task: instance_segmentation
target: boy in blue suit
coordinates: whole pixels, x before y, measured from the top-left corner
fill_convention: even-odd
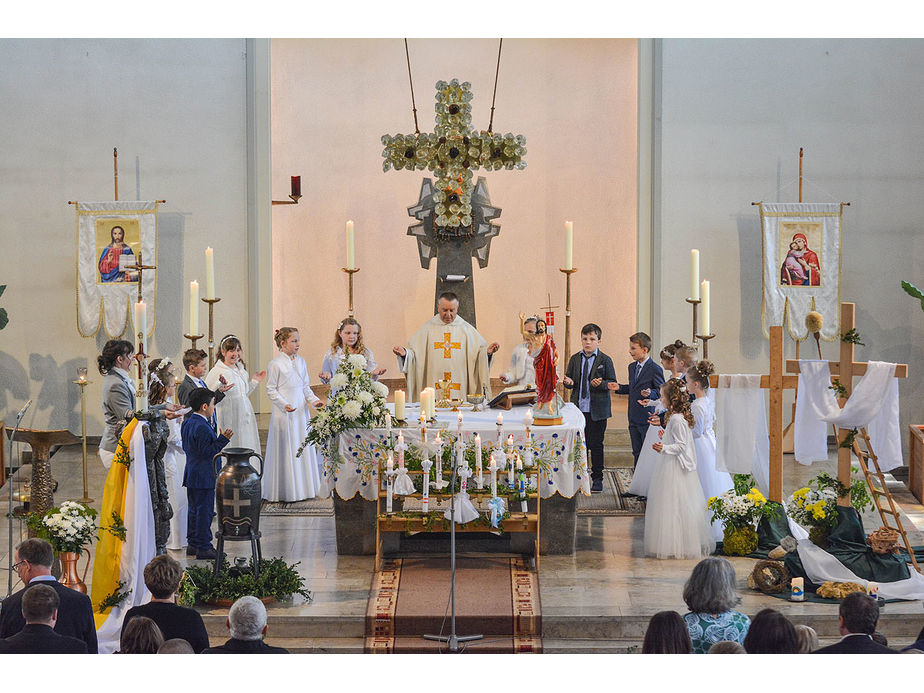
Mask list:
[[[592,493],[599,493],[603,491],[604,449],[603,442],[608,419],[611,415],[610,391],[616,383],[616,376],[612,359],[598,348],[602,335],[601,327],[593,323],[588,323],[582,328],[581,335],[582,350],[571,356],[562,380],[563,387],[573,390],[569,400],[576,405],[585,416],[585,425],[584,434],[591,465]]]
[[[196,388],[189,394],[189,404],[193,411],[181,427],[182,444],[186,457],[183,485],[187,488],[188,512],[187,555],[194,555],[198,559],[214,559],[218,554],[212,544],[211,524],[214,514],[216,467],[213,459],[230,441],[234,431],[227,429],[217,436],[210,424],[215,406],[215,393],[206,388]]]
[[[628,385],[615,383],[610,387],[618,394],[629,396],[628,409],[628,424],[635,466],[637,464],[642,445],[648,431],[650,411],[639,400],[648,400],[655,404],[660,398],[660,389],[665,383],[662,367],[649,358],[651,339],[646,333],[638,332],[629,337],[629,354],[634,360],[628,367],[629,379]]]

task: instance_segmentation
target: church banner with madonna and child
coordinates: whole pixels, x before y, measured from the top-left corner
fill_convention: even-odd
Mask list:
[[[154,261],[156,250],[157,215],[158,201],[112,201],[108,202],[75,202],[77,219],[77,322],[79,334],[84,337],[94,336],[102,326],[108,337],[117,337],[123,334],[127,326],[130,304],[137,300],[139,273],[136,268],[145,260]],[[152,316],[156,306],[156,274],[150,272],[143,275],[141,287]],[[149,326],[153,329],[153,319]]]
[[[764,334],[769,338],[768,325],[784,325],[783,319],[788,313],[788,329],[791,336],[800,341],[809,336],[804,317],[813,310],[824,316],[820,337],[830,342],[839,337],[839,302],[842,205],[838,203],[761,203],[759,207],[763,236],[763,298],[762,317]]]

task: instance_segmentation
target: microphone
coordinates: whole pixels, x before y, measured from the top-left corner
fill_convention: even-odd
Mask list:
[[[31,398],[17,414],[17,421],[21,420],[24,416],[26,412],[32,404],[33,400]]]

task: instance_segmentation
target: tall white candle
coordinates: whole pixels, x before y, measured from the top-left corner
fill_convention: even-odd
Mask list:
[[[699,267],[699,249],[691,249],[691,299],[696,300],[700,300]]]
[[[354,222],[350,220],[346,222],[346,237],[347,259],[347,269],[355,269],[354,244]]]
[[[442,441],[440,433],[438,432],[434,441],[436,448],[436,453],[435,457],[436,465],[436,473],[435,480],[439,483],[442,479]],[[437,487],[441,489],[441,486]]]
[[[497,497],[497,471],[498,469],[495,457],[492,452],[489,459],[490,463],[489,466],[489,470],[491,474],[491,491],[492,497]]]
[[[565,265],[564,269],[569,270],[573,269],[573,222],[569,221],[565,221]]]
[[[405,465],[405,449],[403,433],[399,432],[398,437],[399,461],[399,467],[404,469]],[[392,456],[394,451],[389,451],[389,464],[393,464]]]
[[[190,301],[189,324],[189,334],[194,336],[198,334],[198,321],[199,299],[199,286],[198,281],[194,280],[190,282]]]
[[[510,454],[507,456],[508,464],[508,484],[512,490],[515,486],[515,479],[514,475],[515,465],[515,460],[514,455]]]
[[[386,412],[385,418],[386,428],[386,432],[391,433],[392,427],[392,418],[390,413]]]
[[[477,475],[477,485],[480,490],[483,486],[482,450],[482,443],[480,434],[476,434],[475,439],[475,459]]]
[[[206,265],[206,299],[215,299],[214,269],[214,263],[213,250],[211,247],[207,247],[205,251]]]
[[[430,478],[429,474],[432,463],[425,455],[425,457],[421,464],[423,472],[423,480],[422,503],[421,502],[422,511],[426,513],[429,509],[429,496]]]
[[[497,420],[496,422],[498,427],[501,427],[503,424],[503,417],[502,413],[498,413]]]
[[[710,329],[710,282],[704,279],[701,283],[701,316],[700,314],[701,324],[700,329],[702,335],[707,336],[711,334]]]
[[[402,390],[395,390],[394,402],[395,418],[402,422],[405,417],[405,392]]]
[[[463,424],[463,415],[461,411],[457,414],[457,429],[461,439]]]
[[[524,417],[524,422],[527,429],[532,426],[533,422],[533,416],[532,409],[528,409]]]
[[[134,318],[135,336],[139,333],[145,338],[147,334],[146,309],[146,305],[143,300],[134,304]]]

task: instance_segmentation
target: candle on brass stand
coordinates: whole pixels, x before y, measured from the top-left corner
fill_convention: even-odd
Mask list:
[[[80,387],[81,414],[82,465],[83,483],[83,496],[79,501],[86,504],[94,501],[88,495],[87,458],[86,412],[86,407],[85,390],[86,386],[92,382],[87,379],[87,367],[78,367],[78,380],[72,381]]]
[[[565,338],[564,342],[566,358],[570,358],[571,351],[570,342],[571,299],[571,278],[574,273],[578,271],[577,268],[569,267],[571,268],[560,268],[560,271],[566,275],[566,292],[565,315]]]
[[[695,343],[697,339],[697,335],[698,327],[697,323],[698,313],[698,305],[702,302],[698,299],[687,298],[686,301],[692,305],[692,311],[693,327],[692,331],[693,337],[693,342]]]
[[[301,193],[301,185],[300,176],[291,176],[291,192],[289,195],[290,200],[271,200],[271,205],[282,205],[297,204],[302,196]]]
[[[199,286],[198,281],[194,280],[190,282],[190,303],[189,326],[189,333],[184,333],[184,337],[191,340],[191,348],[195,350],[197,340],[202,338],[204,335],[199,333],[198,309],[199,297]]]
[[[354,317],[353,283],[353,275],[359,271],[359,267],[349,268],[346,267],[341,270],[348,274],[348,317]]]

